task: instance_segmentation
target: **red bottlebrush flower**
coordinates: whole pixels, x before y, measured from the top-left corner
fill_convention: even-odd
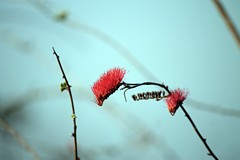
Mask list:
[[[120,87],[120,84],[122,81],[126,72],[126,70],[125,69],[117,68],[113,68],[104,73],[94,84],[91,89],[95,96],[95,99],[96,103],[100,106],[102,106],[104,100],[106,99]]]
[[[188,91],[183,90],[179,89],[175,89],[177,90],[172,91],[170,95],[166,98],[166,102],[168,107],[168,109],[172,116],[173,115],[174,115],[180,105],[182,105],[183,102],[186,98],[188,94]]]

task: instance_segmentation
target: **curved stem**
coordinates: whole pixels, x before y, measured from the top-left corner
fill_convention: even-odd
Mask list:
[[[65,74],[62,66],[60,60],[60,58],[55,51],[54,48],[52,48],[54,53],[53,53],[56,57],[60,68],[63,75],[63,79],[65,80],[67,87],[70,98],[72,109],[72,116],[73,122],[74,128],[73,126],[73,131],[72,135],[74,139],[75,153],[75,158],[73,159],[77,160],[80,160],[80,157],[78,157],[77,141],[77,133],[76,135],[77,129],[76,120],[75,111],[73,99],[71,89],[71,87],[68,82],[67,78]]]
[[[121,84],[120,82],[119,88],[122,84],[124,87],[119,90],[124,90],[125,88],[124,95],[125,101],[127,101],[126,96],[126,92],[127,90],[135,88],[140,86],[147,85],[153,85],[158,86],[164,89],[169,93],[167,94],[171,94],[170,89],[169,91],[168,86],[166,86],[163,84],[156,83],[154,82],[150,82],[136,83],[128,83],[122,82]]]
[[[124,87],[120,89],[122,90],[126,89],[126,90],[135,88],[140,86],[147,85],[153,85],[158,86],[164,89],[169,93],[167,94],[171,94],[170,89],[169,91],[168,86],[166,86],[163,84],[156,83],[154,82],[150,82],[136,83],[127,83],[123,82],[120,84],[124,86]]]
[[[209,153],[208,154],[208,155],[213,157],[215,160],[219,160],[218,159],[211,149],[208,145],[205,138],[203,138],[203,137],[197,128],[195,124],[192,119],[188,113],[182,105],[180,105],[180,107],[183,111],[186,117],[187,117],[195,131],[203,143],[207,149]]]

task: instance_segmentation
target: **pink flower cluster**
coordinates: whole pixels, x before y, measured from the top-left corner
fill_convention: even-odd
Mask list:
[[[106,99],[119,88],[122,81],[126,72],[126,70],[124,69],[118,68],[115,68],[111,69],[106,72],[93,84],[92,88],[92,92],[93,92],[95,96],[95,100],[98,105],[101,106],[102,106],[104,100]]]
[[[174,115],[180,105],[182,105],[183,102],[186,98],[188,94],[188,91],[183,90],[179,89],[175,89],[177,90],[173,90],[170,95],[166,98],[166,102],[168,107],[169,112],[173,115]]]

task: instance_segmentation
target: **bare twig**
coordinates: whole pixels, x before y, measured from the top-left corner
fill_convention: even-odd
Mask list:
[[[5,131],[18,141],[18,142],[26,151],[30,153],[35,160],[40,160],[40,156],[38,154],[24,139],[9,123],[7,121],[0,117],[0,126],[4,128]]]
[[[237,30],[232,21],[230,17],[227,13],[225,9],[219,0],[213,0],[213,2],[217,8],[221,15],[225,21],[226,24],[234,37],[239,47],[240,47],[240,36],[237,31]]]
[[[67,86],[67,88],[70,98],[72,109],[72,116],[73,122],[74,128],[73,126],[73,131],[72,135],[74,139],[75,153],[75,158],[73,159],[77,160],[80,160],[80,157],[78,156],[77,141],[77,133],[76,135],[77,129],[76,118],[74,105],[71,89],[71,87],[68,82],[67,78],[65,74],[62,66],[60,60],[60,58],[57,53],[56,53],[54,48],[51,49],[53,49],[53,53],[56,57],[60,68],[63,76],[63,80],[64,79]]]
[[[214,153],[213,153],[211,149],[208,145],[205,138],[203,138],[201,134],[197,128],[195,124],[188,113],[183,106],[184,105],[180,105],[180,106],[184,113],[186,117],[187,117],[195,131],[205,146],[209,152],[208,155],[211,156],[216,160],[218,160],[218,159]]]

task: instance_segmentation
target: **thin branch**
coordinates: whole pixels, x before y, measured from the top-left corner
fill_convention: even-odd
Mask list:
[[[40,160],[40,156],[38,154],[24,139],[9,123],[2,118],[0,116],[0,126],[2,126],[6,132],[16,139],[21,146],[28,152],[30,153],[35,160]]]
[[[171,93],[168,88],[168,86],[166,86],[163,84],[156,83],[152,82],[136,83],[128,83],[122,82],[121,85],[125,86],[119,90],[124,90],[125,88],[124,95],[125,101],[127,101],[126,98],[126,92],[127,90],[135,88],[140,86],[147,85],[155,85],[160,87],[164,89],[170,94],[171,94]]]
[[[169,91],[168,86],[166,86],[163,84],[156,83],[152,82],[135,83],[127,83],[123,82],[119,85],[123,85],[124,87],[119,90],[124,90],[124,95],[125,101],[127,101],[126,98],[126,92],[127,90],[135,88],[140,86],[147,85],[153,85],[158,86],[164,89],[169,93],[167,94],[171,94],[170,89]]]
[[[213,157],[215,160],[219,160],[218,159],[214,153],[213,153],[211,149],[208,145],[205,138],[203,138],[203,137],[197,128],[195,124],[190,116],[183,106],[184,105],[180,105],[180,107],[183,111],[186,117],[187,117],[195,131],[203,143],[207,149],[209,153],[208,154],[208,155]]]
[[[232,21],[230,17],[227,13],[225,9],[219,0],[213,0],[213,2],[217,8],[224,20],[229,29],[230,30],[238,45],[240,48],[240,36],[237,31],[237,30]]]
[[[74,104],[71,90],[71,86],[70,86],[66,76],[64,72],[63,68],[60,61],[60,58],[57,53],[56,53],[54,48],[51,49],[53,49],[53,53],[56,57],[60,68],[63,76],[63,80],[64,79],[67,86],[67,88],[70,98],[72,109],[72,114],[73,124],[74,126],[72,135],[74,139],[75,153],[75,158],[73,159],[77,160],[80,160],[80,157],[78,156],[77,141],[77,129],[76,118]]]

